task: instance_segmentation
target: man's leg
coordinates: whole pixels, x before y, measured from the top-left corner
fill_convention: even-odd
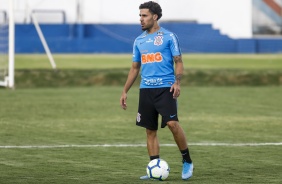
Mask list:
[[[182,128],[177,121],[169,121],[167,124],[169,128],[173,135],[175,141],[180,151],[181,150],[187,149],[187,143],[185,134]]]
[[[159,147],[159,143],[157,135],[157,130],[152,130],[146,129],[147,139],[147,147],[148,153],[151,159],[151,157],[159,156],[159,152],[160,148]]]
[[[150,158],[150,160],[152,160],[158,158],[159,158],[159,152],[160,148],[159,147],[159,143],[157,135],[157,130],[152,130],[146,129],[147,139],[147,146],[148,154]],[[140,179],[143,180],[149,179],[149,178],[146,174],[145,176],[141,176]]]
[[[167,124],[169,128],[173,135],[175,141],[182,155],[183,159],[183,166],[182,175],[182,179],[186,180],[192,177],[193,171],[193,165],[188,148],[187,143],[186,137],[184,132],[182,128],[177,121],[169,121]]]

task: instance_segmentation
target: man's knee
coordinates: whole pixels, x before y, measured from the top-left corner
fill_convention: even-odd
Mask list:
[[[177,131],[179,127],[179,125],[177,121],[170,121],[166,123],[168,124],[167,125],[169,129],[173,132]]]
[[[157,130],[153,130],[147,129],[146,130],[147,137],[155,137],[157,134]]]

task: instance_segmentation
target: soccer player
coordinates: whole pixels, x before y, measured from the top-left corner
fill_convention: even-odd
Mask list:
[[[168,126],[173,135],[175,141],[182,155],[183,168],[182,169],[182,179],[186,180],[192,177],[193,171],[193,165],[188,148],[185,134],[178,121],[177,106],[177,99],[180,94],[180,84],[183,71],[183,64],[177,36],[173,33],[159,26],[158,21],[162,16],[162,10],[159,4],[152,1],[144,3],[139,6],[141,27],[144,32],[136,38],[133,47],[133,62],[123,89],[120,100],[120,105],[125,111],[127,107],[126,101],[128,92],[138,75],[141,68],[141,76],[138,111],[136,121],[136,125],[146,128],[147,142],[147,148],[150,159],[151,160],[159,158],[160,153],[159,143],[157,135],[158,125],[158,119],[159,113],[162,117],[161,128]],[[141,179],[149,179],[147,175],[139,177]]]

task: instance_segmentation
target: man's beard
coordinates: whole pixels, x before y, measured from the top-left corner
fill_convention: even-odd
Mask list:
[[[142,27],[140,28],[144,31],[150,31],[153,27],[153,25],[146,24],[148,25],[144,27]]]
[[[142,29],[141,27],[142,31],[147,31],[149,29],[147,27],[143,27]]]
[[[147,31],[148,32],[154,27],[145,27],[141,28],[142,30],[143,31]]]

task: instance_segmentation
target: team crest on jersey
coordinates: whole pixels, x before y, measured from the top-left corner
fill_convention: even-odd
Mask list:
[[[163,44],[163,36],[156,36],[154,41],[154,45],[157,45],[158,46]]]
[[[139,113],[137,113],[137,115],[136,119],[138,123],[141,121],[141,114]]]

